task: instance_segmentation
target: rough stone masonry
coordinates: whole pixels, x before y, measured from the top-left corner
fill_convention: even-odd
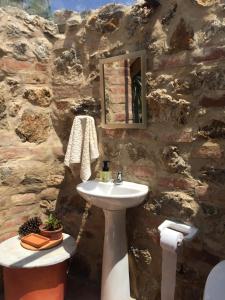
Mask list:
[[[144,204],[127,212],[127,224],[132,296],[138,300],[160,300],[161,255],[157,227],[165,218],[195,224],[200,230],[197,239],[184,247],[178,266],[176,300],[201,299],[206,278],[212,267],[225,256],[225,57],[225,6],[222,1],[210,0],[169,0],[163,1],[141,1],[132,7],[111,4],[94,11],[81,14],[74,12],[58,12],[55,16],[55,23],[13,8],[0,9],[0,139],[0,239],[4,240],[16,233],[19,225],[32,215],[44,215],[56,209],[63,222],[65,230],[78,240],[78,250],[73,263],[73,270],[75,274],[99,285],[100,281],[104,222],[103,214],[99,209],[89,206],[76,194],[75,187],[79,180],[79,167],[74,174],[64,167],[63,160],[74,115],[86,112],[95,117],[98,128],[98,135],[101,157],[93,167],[93,177],[100,168],[102,159],[106,157],[111,160],[111,168],[114,173],[122,167],[125,179],[148,184],[151,190],[149,197]],[[147,53],[147,94],[148,126],[145,130],[109,130],[100,128],[99,59],[144,49]]]

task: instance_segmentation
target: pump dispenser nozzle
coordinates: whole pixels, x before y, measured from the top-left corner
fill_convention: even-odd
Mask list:
[[[104,161],[103,162],[103,167],[102,171],[107,172],[109,171],[109,165],[110,161],[106,160]]]

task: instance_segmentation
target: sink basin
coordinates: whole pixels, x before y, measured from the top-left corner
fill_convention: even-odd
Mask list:
[[[92,180],[94,181],[87,181],[82,183],[77,186],[77,191],[85,200],[94,205],[105,210],[120,210],[132,207],[137,206],[142,203],[146,196],[148,192],[148,186],[140,184],[124,181],[119,185],[117,185],[112,182],[108,182],[106,183],[98,181]]]
[[[78,193],[88,202],[98,207],[103,209],[105,220],[105,230],[103,256],[101,294],[101,300],[130,300],[130,293],[129,266],[127,246],[126,227],[126,209],[141,204],[144,200],[148,192],[148,186],[140,184],[123,181],[121,185],[117,185],[112,182],[88,181],[78,184],[77,189]]]

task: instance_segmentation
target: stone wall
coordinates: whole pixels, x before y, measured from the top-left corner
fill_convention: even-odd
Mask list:
[[[54,210],[60,187],[64,177],[64,168],[62,164],[63,152],[61,143],[54,129],[51,117],[53,102],[51,60],[53,45],[57,37],[58,29],[56,25],[37,16],[31,16],[17,8],[5,8],[0,10],[0,38],[1,42],[0,49],[0,191],[1,195],[0,202],[0,242],[17,234],[18,227],[30,217],[38,215],[44,216],[50,211]],[[3,276],[0,270],[0,278]]]
[[[3,240],[15,234],[19,226],[30,216],[39,214],[53,208],[59,192],[59,188],[64,176],[64,169],[61,162],[63,155],[61,143],[54,129],[51,118],[53,96],[51,87],[52,83],[51,59],[53,46],[58,30],[56,25],[36,16],[30,16],[22,11],[12,8],[0,9],[1,23],[0,41],[1,39],[0,54],[0,161],[1,202],[0,215],[0,235]]]
[[[225,207],[224,203],[225,163],[224,155],[225,141],[225,50],[224,46],[225,6],[217,0],[169,1],[156,2],[150,1],[131,7],[110,5],[82,16],[76,13],[58,14],[56,20],[59,24],[60,35],[54,25],[38,17],[33,17],[11,10],[1,10],[2,21],[1,39],[8,42],[1,47],[0,55],[2,96],[0,104],[1,120],[0,160],[1,198],[1,240],[16,232],[18,225],[31,214],[45,213],[53,208],[57,198],[56,209],[63,221],[65,230],[75,236],[79,245],[71,272],[99,284],[100,280],[104,220],[102,212],[96,208],[90,207],[76,194],[75,185],[80,182],[78,166],[73,172],[63,167],[63,159],[74,114],[86,113],[94,116],[96,120],[101,157],[93,166],[93,177],[100,168],[103,158],[110,159],[113,173],[123,167],[124,179],[149,184],[151,191],[145,204],[127,211],[127,223],[132,289],[132,296],[139,300],[160,299],[161,255],[157,227],[165,218],[194,224],[201,230],[196,240],[185,246],[179,258],[176,300],[201,299],[205,281],[210,269],[225,256]],[[99,59],[144,49],[147,51],[147,95],[148,126],[146,130],[109,130],[100,128]]]

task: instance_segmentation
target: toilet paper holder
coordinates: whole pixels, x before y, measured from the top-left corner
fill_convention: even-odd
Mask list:
[[[158,228],[159,232],[161,233],[163,229],[167,228],[170,229],[180,232],[184,235],[183,241],[191,241],[196,235],[198,231],[198,229],[197,228],[193,226],[180,223],[175,222],[170,220],[165,220]]]

